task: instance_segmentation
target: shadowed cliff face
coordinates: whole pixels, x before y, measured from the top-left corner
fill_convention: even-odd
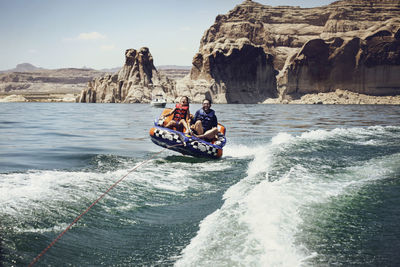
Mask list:
[[[256,103],[264,100],[269,97],[277,97],[276,82],[276,77],[277,72],[272,66],[273,57],[269,54],[265,54],[263,48],[244,43],[237,47],[230,47],[224,51],[223,49],[215,50],[204,58],[202,54],[198,54],[194,57],[191,78],[195,80],[201,78],[213,83],[212,89],[209,96],[222,95],[218,100],[225,103]]]
[[[338,38],[333,43],[328,43],[320,39],[312,40],[307,43],[288,67],[282,79],[288,79],[280,82],[286,86],[285,94],[292,94],[296,93],[301,95],[309,93],[332,92],[338,89],[343,89],[354,92],[377,96],[394,95],[400,94],[400,78],[398,74],[400,73],[400,40],[392,36],[388,36],[386,32],[377,32],[363,40],[356,38],[345,41]]]
[[[279,94],[282,98],[285,94],[298,94],[328,92],[337,89],[344,89],[355,92],[376,95],[389,95],[398,94],[399,82],[396,74],[399,70],[397,37],[400,26],[400,0],[375,0],[367,1],[355,0],[337,1],[327,6],[315,8],[306,8],[282,6],[273,7],[246,0],[227,14],[217,16],[214,24],[206,31],[201,40],[199,52],[194,56],[191,74],[192,85],[199,81],[208,81],[210,89],[208,93],[221,102],[241,102],[254,97],[253,102],[262,102],[267,94],[261,91],[268,91],[269,97]],[[229,51],[233,48],[243,47],[243,43],[255,50],[262,48],[266,55],[266,65],[258,64],[259,57],[246,56],[246,50],[238,49],[233,58]],[[274,83],[276,73],[274,69],[279,70],[277,90],[271,87]],[[255,73],[264,72],[264,77],[260,79]],[[251,79],[258,82],[251,83]],[[264,89],[260,91],[260,85]],[[239,79],[245,82],[240,83]],[[203,87],[203,92],[207,92]]]
[[[121,70],[115,74],[95,79],[88,83],[88,88],[82,91],[79,102],[84,102],[93,103],[97,102],[106,103],[117,103],[121,102],[128,103],[137,103],[150,102],[152,94],[164,94],[173,100],[176,96],[173,82],[157,71],[153,64],[153,58],[148,48],[144,47],[139,50],[131,49],[126,50],[125,55],[125,63]]]
[[[234,40],[246,37],[252,44],[262,46],[267,53],[271,53],[274,57],[274,67],[281,70],[290,52],[300,48],[309,40],[321,38],[325,40],[336,37],[347,38],[358,37],[362,39],[383,25],[383,22],[400,17],[400,0],[372,0],[368,1],[354,0],[337,1],[328,6],[312,8],[305,8],[285,6],[272,7],[248,0],[237,6],[227,14],[217,16],[215,22],[205,33],[200,42],[200,52],[211,43],[216,43],[221,38],[228,38]]]
[[[233,49],[231,53],[227,55],[221,52],[217,52],[213,55],[209,55],[210,69],[211,77],[220,85],[225,84],[225,90],[227,103],[256,103],[269,97],[276,97],[277,93],[276,88],[276,80],[275,75],[278,73],[272,68],[272,55],[266,55],[261,47],[256,47],[249,45],[245,45],[239,49]]]

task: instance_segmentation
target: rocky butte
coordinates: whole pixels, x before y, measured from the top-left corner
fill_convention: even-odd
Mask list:
[[[175,83],[164,75],[157,71],[153,63],[153,58],[148,48],[144,47],[139,50],[131,49],[127,49],[125,53],[125,64],[117,73],[97,78],[89,82],[88,87],[81,92],[78,102],[97,103],[143,103],[150,102],[152,94],[163,93],[168,97],[167,99],[171,102],[177,97],[175,89]]]
[[[199,51],[194,55],[190,74],[175,83],[161,77],[152,65],[148,50],[126,50],[133,54],[117,75],[101,78],[91,82],[88,88],[82,92],[81,102],[146,102],[153,89],[162,90],[171,100],[180,95],[188,95],[193,101],[198,102],[206,96],[212,97],[215,103],[362,103],[359,99],[376,99],[375,103],[393,103],[400,100],[400,0],[371,0],[367,1],[353,0],[337,1],[324,7],[306,8],[283,6],[274,7],[247,0],[224,15],[218,15],[213,25],[206,31],[201,39]],[[377,101],[378,97],[383,97],[383,102]]]

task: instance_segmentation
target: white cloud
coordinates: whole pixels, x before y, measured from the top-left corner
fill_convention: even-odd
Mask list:
[[[78,37],[77,38],[77,39],[82,40],[90,40],[105,39],[106,37],[106,36],[97,32],[91,32],[89,33],[80,33]]]
[[[109,45],[104,45],[100,46],[100,49],[104,51],[110,51],[115,49],[115,45],[113,44]]]
[[[183,26],[185,27],[181,27],[180,30],[185,32],[190,31],[191,31],[191,28],[188,26]]]
[[[35,54],[39,52],[35,49],[29,49],[28,52],[32,54]]]
[[[96,32],[90,32],[86,33],[81,33],[77,36],[73,37],[68,37],[61,39],[65,42],[70,42],[85,41],[89,41],[98,40],[107,39],[106,35]]]

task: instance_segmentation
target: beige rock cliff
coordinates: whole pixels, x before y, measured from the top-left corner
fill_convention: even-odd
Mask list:
[[[293,94],[301,95],[307,93],[331,92],[340,89],[370,95],[394,95],[399,94],[398,76],[400,63],[397,59],[400,22],[400,0],[372,0],[368,1],[354,0],[337,1],[327,6],[314,8],[306,8],[282,6],[273,7],[246,0],[227,14],[217,16],[215,22],[204,34],[201,40],[199,51],[194,57],[190,78],[178,82],[177,92],[191,92],[194,98],[199,94],[190,88],[199,88],[198,92],[210,96],[220,103],[232,103],[265,102],[270,96],[280,95],[279,101],[291,101]],[[257,51],[257,53],[246,54],[248,50]],[[248,78],[238,74],[249,73]],[[280,72],[276,78],[274,68]],[[265,56],[258,49],[263,48]],[[242,84],[238,81],[241,76]],[[272,87],[276,82],[277,88]]]
[[[344,40],[340,38],[336,38],[331,42],[326,42],[321,39],[315,39],[307,42],[297,56],[292,59],[280,81],[284,88],[284,95],[304,94],[324,92],[332,92],[338,89],[342,89],[358,93],[377,96],[394,95],[400,95],[400,40],[396,38],[389,31],[378,31],[364,40],[356,37],[348,40]]]
[[[209,85],[207,91],[207,85],[203,87],[202,94],[213,98],[216,103],[256,103],[261,99],[265,99],[269,97],[274,97],[277,95],[276,86],[276,77],[277,72],[272,65],[273,58],[270,54],[266,54],[262,47],[252,45],[247,38],[242,38],[236,42],[226,39],[220,39],[218,43],[212,43],[205,47],[203,53],[197,53],[193,60],[193,66],[190,75],[191,80],[198,82],[193,83],[198,86],[199,81]],[[192,95],[195,100],[198,97]]]
[[[176,97],[174,82],[157,71],[153,63],[153,58],[148,48],[144,47],[139,50],[131,49],[126,50],[125,55],[125,64],[117,73],[94,79],[88,83],[88,88],[82,91],[80,96],[77,102],[104,103],[143,103],[150,102],[152,94],[161,93],[165,94],[169,101],[173,101]]]
[[[28,100],[24,97],[21,95],[7,95],[9,96],[1,97],[0,98],[0,102],[27,102]]]
[[[186,95],[194,102],[199,102],[205,97],[211,97],[215,103],[292,103],[331,103],[358,104],[356,97],[368,99],[367,103],[374,103],[369,97],[386,97],[376,102],[389,103],[398,99],[388,97],[400,94],[399,68],[400,10],[400,0],[342,0],[323,7],[306,8],[283,6],[274,7],[247,0],[224,15],[218,15],[213,25],[206,31],[201,39],[199,51],[193,58],[190,74],[182,79],[173,81],[162,75],[154,68],[151,55],[146,47],[138,51],[129,48],[126,53],[126,63],[118,73],[93,80],[89,84],[88,88],[82,91],[79,101],[84,102],[148,102],[152,93],[161,92],[167,96],[169,102],[173,102],[177,96]],[[347,92],[342,94],[347,97],[338,97],[337,92]]]

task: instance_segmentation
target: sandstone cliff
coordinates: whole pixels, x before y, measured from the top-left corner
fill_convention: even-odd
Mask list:
[[[191,93],[192,99],[200,98],[199,94],[212,96],[218,103],[251,103],[262,102],[269,98],[280,94],[280,99],[289,99],[307,93],[331,92],[337,89],[343,89],[354,92],[375,95],[399,95],[400,82],[399,78],[398,41],[400,22],[400,0],[372,0],[368,1],[354,0],[337,1],[327,6],[315,8],[306,8],[282,6],[273,7],[246,0],[227,14],[217,16],[215,22],[204,34],[200,42],[199,52],[193,57],[191,75],[177,84],[178,93]],[[281,72],[276,78],[277,71]]]
[[[117,73],[94,79],[88,83],[88,87],[82,91],[78,101],[92,103],[141,103],[150,102],[152,94],[161,93],[166,95],[169,101],[173,101],[176,97],[174,82],[169,79],[165,76],[158,72],[154,66],[152,56],[148,48],[144,47],[139,50],[131,49],[126,50],[125,55],[125,64]]]
[[[358,93],[377,96],[394,95],[400,95],[400,40],[389,32],[385,31],[378,31],[365,39],[361,39],[357,37],[347,40],[336,38],[331,42],[327,42],[321,39],[314,39],[305,44],[301,51],[293,58],[282,76],[281,83],[284,88],[284,95],[290,95],[297,94],[302,95],[310,93],[331,92],[337,89],[342,89]]]
[[[211,83],[210,91],[205,93],[205,95],[209,94],[213,98],[215,102],[226,103],[255,103],[260,99],[265,99],[269,97],[276,97],[277,93],[276,88],[276,79],[275,77],[278,72],[273,68],[273,59],[272,55],[266,53],[262,47],[252,45],[248,39],[243,38],[236,42],[231,42],[227,39],[220,39],[224,43],[211,44],[205,49],[211,53],[205,52],[196,54],[193,60],[193,66],[190,74],[191,80],[196,80],[203,79]],[[201,99],[192,93],[192,98],[201,101]]]
[[[301,101],[320,103],[328,103],[333,96],[335,103],[358,103],[357,97],[364,96],[365,102],[371,103],[369,96],[391,96],[400,94],[400,61],[399,57],[400,21],[400,0],[342,0],[323,7],[306,8],[283,6],[274,7],[247,0],[226,14],[217,16],[213,25],[206,31],[201,39],[199,51],[193,58],[190,74],[176,82],[167,78],[155,69],[151,55],[147,48],[143,48],[139,51],[132,49],[127,50],[125,66],[117,73],[93,80],[81,94],[79,101],[84,102],[149,102],[152,93],[164,93],[172,103],[178,95],[188,95],[193,102],[199,102],[205,97],[211,97],[215,103],[283,103]],[[379,103],[387,103],[394,98],[384,98]],[[312,97],[302,97],[307,94],[316,94]]]

